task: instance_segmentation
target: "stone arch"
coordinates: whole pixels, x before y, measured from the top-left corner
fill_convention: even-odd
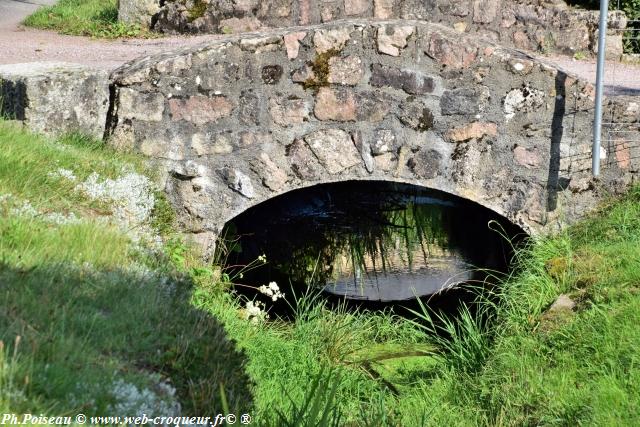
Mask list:
[[[467,198],[496,212],[531,232],[540,232],[583,215],[598,200],[589,183],[593,86],[517,51],[502,48],[490,42],[460,34],[440,25],[410,21],[352,21],[220,39],[197,47],[140,59],[121,68],[113,74],[113,97],[107,132],[111,145],[139,151],[155,159],[165,173],[167,193],[178,212],[182,228],[209,243],[232,214],[285,191],[319,183],[344,180],[377,179],[416,184]],[[603,168],[603,182],[616,182],[631,175],[619,161]]]

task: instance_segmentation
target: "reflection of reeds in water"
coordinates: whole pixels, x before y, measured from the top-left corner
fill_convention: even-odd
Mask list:
[[[358,222],[344,225],[338,224],[334,232],[325,232],[320,244],[298,250],[291,258],[290,262],[297,264],[287,266],[289,271],[301,273],[308,285],[311,278],[306,273],[314,271],[313,282],[323,287],[327,284],[335,283],[350,276],[356,284],[362,284],[365,278],[392,271],[412,272],[415,265],[421,268],[429,265],[429,259],[436,258],[440,260],[451,256],[447,229],[444,218],[445,209],[441,206],[432,204],[422,204],[401,201],[392,204],[382,205],[378,209],[368,210]],[[301,272],[301,264],[305,265]]]

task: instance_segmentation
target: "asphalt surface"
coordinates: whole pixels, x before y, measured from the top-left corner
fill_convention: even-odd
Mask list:
[[[86,37],[60,35],[54,32],[26,28],[21,25],[21,21],[42,5],[54,4],[56,0],[0,0],[0,64],[7,64],[42,61],[69,62],[79,63],[103,69],[111,70],[133,59],[181,47],[196,45],[208,41],[212,41],[222,37],[217,35],[191,36],[175,36],[150,39],[97,40]],[[640,66],[608,62],[606,68],[605,76],[606,83],[605,90],[608,95],[633,95],[640,96]],[[596,64],[594,59],[576,61],[570,57],[560,56],[549,56],[541,59],[595,84]]]

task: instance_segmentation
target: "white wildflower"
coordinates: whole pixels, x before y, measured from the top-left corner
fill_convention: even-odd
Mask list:
[[[139,225],[145,223],[149,218],[154,207],[155,201],[153,194],[151,181],[145,176],[134,173],[129,173],[114,180],[110,179],[100,180],[98,173],[93,173],[83,182],[78,185],[76,189],[82,192],[91,199],[109,202],[115,202],[114,214],[119,223],[130,225]]]
[[[43,219],[47,222],[58,225],[64,225],[77,224],[81,222],[81,219],[76,216],[73,212],[67,215],[56,212],[52,212],[54,213],[49,213],[43,216]]]
[[[109,412],[122,416],[126,416],[147,414],[173,416],[180,414],[180,405],[177,401],[175,395],[176,390],[168,383],[157,378],[151,378],[154,380],[153,389],[142,387],[138,387],[121,379],[113,381],[111,393],[114,399],[117,403],[109,408]]]
[[[258,288],[259,292],[265,295],[270,297],[274,302],[281,298],[284,298],[285,294],[281,292],[277,283],[272,281],[267,285],[263,285]]]
[[[24,217],[29,218],[34,218],[40,214],[36,208],[31,205],[29,201],[24,201],[21,206],[18,207],[11,210],[11,213],[16,216]]]
[[[54,178],[64,178],[70,181],[74,181],[78,180],[73,171],[63,168],[60,168],[55,171],[51,172],[48,173],[48,176]]]
[[[263,310],[264,304],[260,302],[247,301],[245,305],[245,309],[243,311],[243,319],[248,320],[253,324],[257,324],[267,319],[268,317],[267,313]]]

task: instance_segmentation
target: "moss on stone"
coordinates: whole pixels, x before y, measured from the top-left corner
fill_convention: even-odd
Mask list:
[[[330,68],[329,63],[330,59],[340,54],[340,50],[336,49],[330,49],[328,51],[318,54],[312,63],[310,63],[314,76],[307,79],[303,84],[304,89],[318,90],[322,87],[325,87],[329,85],[329,78]]]
[[[189,22],[192,22],[201,17],[206,13],[208,4],[203,0],[193,0],[193,6],[188,10],[189,16]]]

